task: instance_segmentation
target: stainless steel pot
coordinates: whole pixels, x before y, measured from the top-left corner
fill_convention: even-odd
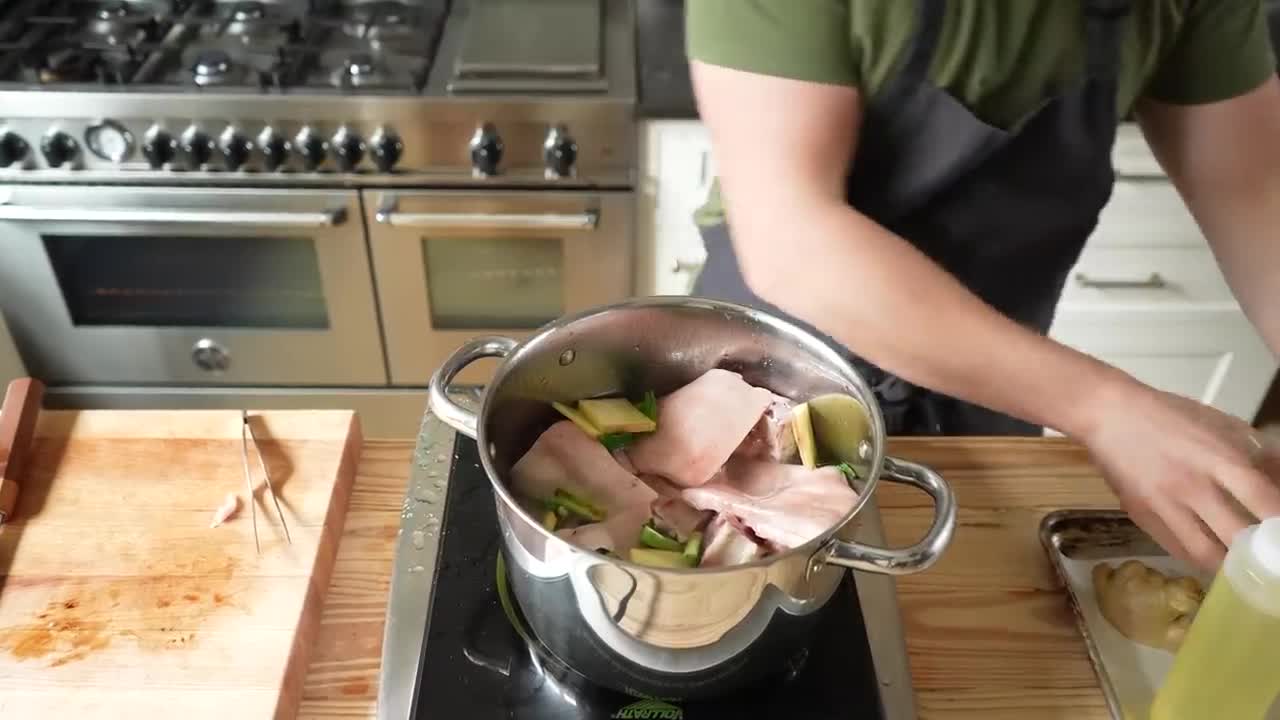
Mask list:
[[[523,343],[500,337],[479,338],[464,345],[432,376],[429,408],[443,421],[477,441],[482,462],[494,490],[503,549],[515,595],[535,634],[560,660],[595,683],[640,696],[687,699],[727,693],[782,669],[807,645],[817,611],[831,598],[846,568],[878,573],[908,574],[930,567],[950,542],[955,522],[955,495],[939,475],[924,466],[886,456],[883,418],[869,386],[840,354],[814,336],[769,314],[740,306],[694,297],[643,298],[595,309],[549,324]],[[746,565],[714,569],[670,570],[645,567],[578,548],[548,532],[521,507],[505,482],[511,467],[557,417],[549,403],[620,393],[634,396],[648,389],[664,394],[717,367],[738,371],[750,383],[797,400],[834,392],[855,396],[869,413],[871,435],[865,448],[859,503],[837,526],[800,548]],[[881,478],[918,487],[932,497],[936,510],[931,529],[918,544],[901,550],[872,547],[850,541],[858,513]],[[460,370],[483,357],[503,359],[486,391],[478,416],[454,402],[446,391]]]

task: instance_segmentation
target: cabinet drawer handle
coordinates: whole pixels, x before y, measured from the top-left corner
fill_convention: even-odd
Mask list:
[[[1081,287],[1097,289],[1162,289],[1168,286],[1167,281],[1158,273],[1153,272],[1146,279],[1101,279],[1091,278],[1082,272],[1075,275],[1076,282]]]
[[[688,259],[675,259],[673,266],[673,272],[680,273],[696,272],[702,269],[705,264],[705,259],[690,260]]]

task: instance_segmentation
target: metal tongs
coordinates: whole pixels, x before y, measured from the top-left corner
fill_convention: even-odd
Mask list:
[[[278,517],[288,544],[292,543],[291,538],[283,512],[273,486],[267,466],[261,452],[261,447],[250,423],[248,412],[242,409],[242,460],[245,483],[248,491],[248,503],[250,507],[255,544],[258,554],[262,554],[256,516],[256,500],[254,492],[254,485],[249,465],[248,450],[249,441],[252,439],[259,466],[264,477],[266,487],[277,512]]]

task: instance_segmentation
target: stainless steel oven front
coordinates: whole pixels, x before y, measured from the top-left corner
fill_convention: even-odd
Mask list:
[[[337,190],[0,185],[0,306],[29,371],[52,384],[203,385],[385,385],[387,380],[358,192]]]
[[[634,194],[628,191],[415,191],[366,191],[364,202],[392,385],[421,386],[460,344],[476,335],[493,332],[519,337],[564,314],[626,298],[632,293]],[[484,383],[493,367],[479,365],[461,379],[465,382]]]

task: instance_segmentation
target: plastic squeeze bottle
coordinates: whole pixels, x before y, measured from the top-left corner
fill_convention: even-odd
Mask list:
[[[1262,720],[1280,692],[1280,516],[1245,529],[1234,538],[1222,567],[1214,580],[1180,648],[1164,684],[1157,693],[1150,715],[1151,720]]]

